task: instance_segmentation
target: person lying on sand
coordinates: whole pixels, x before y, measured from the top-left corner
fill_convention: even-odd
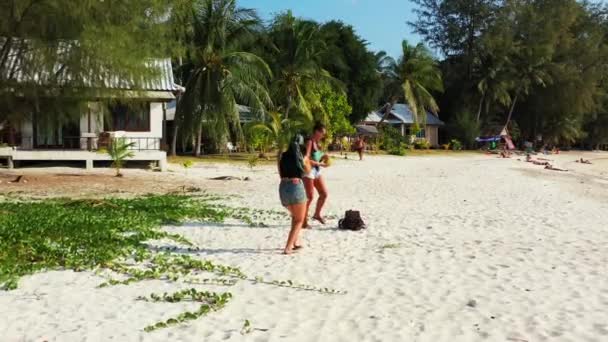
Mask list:
[[[532,158],[530,155],[527,155],[526,158],[526,162],[530,162],[534,164],[535,165],[549,165],[549,162],[547,161],[541,161],[533,159]]]
[[[561,171],[565,172],[569,171],[567,169],[563,169],[555,167],[548,163],[547,164],[545,167],[545,169],[556,171]]]
[[[593,163],[589,160],[586,160],[582,158],[578,159],[580,160],[576,160],[577,163],[586,164],[591,164]]]
[[[534,160],[531,162],[535,165],[539,165],[544,166],[550,165],[550,163],[546,161],[542,161]]]
[[[244,177],[226,176],[221,176],[217,177],[209,178],[212,180],[233,180],[248,181],[250,180],[249,177]]]

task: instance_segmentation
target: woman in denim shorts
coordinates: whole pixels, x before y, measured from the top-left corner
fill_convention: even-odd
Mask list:
[[[284,250],[284,254],[290,254],[295,250],[299,250],[302,246],[299,242],[299,236],[306,214],[307,197],[302,178],[307,171],[307,167],[301,152],[301,147],[304,143],[302,135],[297,135],[290,144],[288,150],[282,153],[278,162],[278,167],[281,180],[279,188],[279,193],[282,205],[288,209],[292,217],[291,228],[286,245]]]

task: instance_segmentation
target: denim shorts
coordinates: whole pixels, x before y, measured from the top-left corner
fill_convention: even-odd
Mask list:
[[[281,202],[283,206],[287,206],[297,204],[306,203],[307,199],[306,193],[303,182],[301,179],[296,180],[294,185],[294,180],[289,179],[285,179],[280,182],[279,193]]]

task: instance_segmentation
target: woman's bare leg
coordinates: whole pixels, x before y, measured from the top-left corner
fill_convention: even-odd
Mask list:
[[[324,224],[325,222],[321,214],[323,208],[328,196],[328,193],[326,185],[322,176],[318,176],[320,177],[314,180],[314,185],[319,195],[319,197],[317,201],[315,213],[312,217]]]
[[[284,250],[284,254],[291,254],[297,241],[298,241],[300,232],[303,224],[306,211],[306,203],[302,203],[291,205],[287,207],[291,214],[292,218],[291,224],[291,228],[286,245]]]
[[[308,223],[308,215],[309,209],[311,204],[314,199],[314,191],[315,189],[314,180],[312,179],[304,177],[303,179],[307,197],[306,207],[306,211],[305,213],[303,227],[306,228],[310,228],[310,227]]]

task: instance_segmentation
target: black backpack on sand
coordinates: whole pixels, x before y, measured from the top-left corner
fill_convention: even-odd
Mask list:
[[[345,217],[342,219],[340,219],[338,225],[339,229],[352,230],[356,231],[367,228],[364,222],[362,219],[359,211],[349,210],[345,212]]]

